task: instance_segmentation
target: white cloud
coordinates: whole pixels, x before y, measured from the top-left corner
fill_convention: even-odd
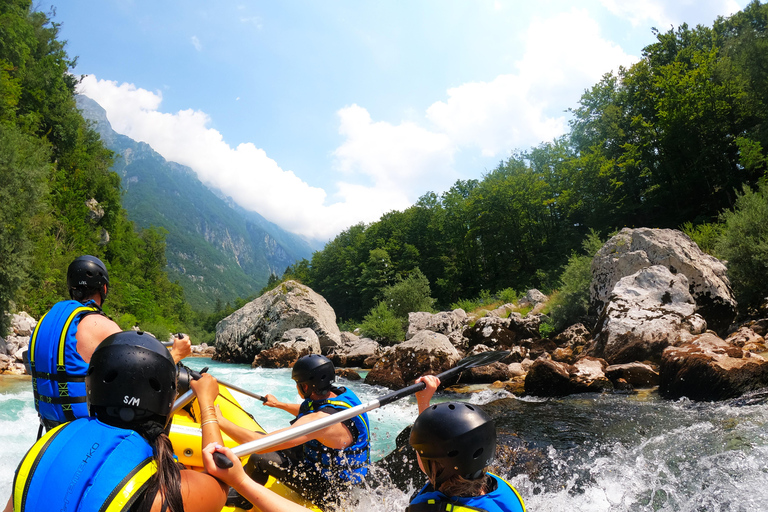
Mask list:
[[[328,239],[356,222],[376,220],[386,210],[409,205],[406,196],[396,189],[382,190],[348,184],[339,184],[339,196],[342,201],[331,205],[325,205],[326,191],[310,186],[290,171],[285,171],[261,149],[250,143],[242,144],[234,148],[230,147],[219,132],[209,127],[210,119],[205,113],[189,109],[172,114],[159,112],[162,95],[139,88],[132,84],[118,84],[113,81],[99,80],[90,74],[83,79],[79,91],[98,102],[107,112],[108,118],[115,131],[149,144],[165,158],[188,166],[195,170],[202,181],[221,190],[242,206],[258,212],[287,230],[317,239]]]
[[[478,147],[486,157],[505,154],[516,148],[526,149],[565,133],[567,126],[564,109],[575,105],[585,88],[597,82],[605,73],[637,60],[626,54],[616,45],[600,37],[598,24],[583,10],[573,9],[549,19],[532,21],[526,35],[523,56],[517,63],[518,72],[501,75],[489,82],[468,83],[448,90],[448,100],[434,103],[427,110],[427,118],[441,131],[449,135],[457,145]]]
[[[357,105],[353,105],[337,111],[340,121],[339,133],[347,138],[344,143],[334,151],[337,169],[348,175],[359,174],[368,177],[378,191],[385,190],[391,192],[416,189],[454,176],[452,165],[455,148],[448,135],[431,132],[411,122],[404,122],[398,125],[382,122],[373,122],[367,110]],[[405,195],[402,191],[395,195]]]
[[[734,0],[677,0],[673,1],[665,0],[601,0],[602,5],[612,13],[631,22],[633,26],[645,25],[654,26],[662,31],[666,31],[673,26],[676,27],[685,22],[690,26],[703,25],[711,25],[718,15],[730,15],[741,9],[740,5]]]
[[[197,36],[192,36],[191,38],[191,42],[197,51],[201,51],[202,49],[202,45]]]

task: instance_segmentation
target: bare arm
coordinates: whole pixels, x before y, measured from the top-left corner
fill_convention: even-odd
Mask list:
[[[433,375],[425,375],[416,380],[415,382],[424,382],[426,386],[425,389],[415,393],[417,401],[419,413],[420,414],[429,407],[431,399],[440,384],[439,378]]]
[[[259,510],[263,512],[307,512],[307,509],[277,494],[252,480],[245,474],[240,461],[229,449],[218,445],[210,444],[203,449],[203,458],[205,467],[208,472],[236,489],[240,494],[251,502]],[[213,451],[225,454],[233,463],[233,467],[229,469],[218,468],[213,461]]]
[[[266,399],[262,405],[281,409],[288,412],[294,416],[298,416],[301,404],[284,403],[277,400],[275,396],[270,394],[266,394],[265,397]]]
[[[100,343],[107,337],[122,330],[114,321],[100,314],[91,314],[83,317],[79,324],[75,335],[77,342],[77,351],[86,363],[89,363],[93,353]]]
[[[265,435],[260,432],[256,432],[236,424],[232,422],[222,415],[218,407],[216,409],[217,417],[221,430],[238,443],[241,444],[263,437]]]
[[[225,504],[227,495],[227,486],[212,476],[192,470],[181,470],[181,491],[183,502],[183,507],[185,512],[219,512]],[[162,505],[162,497],[158,492],[152,505],[151,512],[160,512]]]
[[[201,448],[211,443],[223,444],[223,440],[221,434],[217,416],[217,409],[213,403],[218,395],[218,383],[214,377],[207,373],[202,375],[200,379],[191,381],[190,386],[194,391],[197,397],[201,413],[202,444]]]

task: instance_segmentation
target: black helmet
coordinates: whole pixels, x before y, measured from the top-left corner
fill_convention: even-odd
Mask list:
[[[411,429],[410,444],[416,450],[423,461],[439,461],[444,469],[437,477],[437,482],[432,482],[436,487],[455,474],[470,479],[478,478],[490,463],[495,454],[496,442],[496,430],[492,419],[481,409],[474,405],[461,402],[445,402],[431,406],[419,415]]]
[[[103,302],[107,294],[103,290],[103,284],[109,285],[109,279],[106,267],[101,260],[93,256],[86,255],[77,258],[69,265],[67,273],[67,287],[71,297],[75,300],[81,301],[95,291],[99,291]]]
[[[294,365],[292,371],[292,379],[299,384],[304,384],[308,385],[305,398],[309,396],[314,392],[320,394],[324,394],[330,391],[332,382],[335,380],[335,368],[331,360],[322,355],[316,354],[310,354],[301,357]]]
[[[151,335],[140,331],[125,331],[110,335],[102,341],[92,355],[85,381],[89,412],[101,419],[115,418],[124,423],[142,422],[151,419],[164,424],[172,408],[177,392],[177,369],[173,359],[166,347]]]

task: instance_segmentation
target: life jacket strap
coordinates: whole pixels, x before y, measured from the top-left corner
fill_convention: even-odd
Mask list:
[[[410,505],[406,508],[406,512],[484,512],[488,512],[484,509],[465,505],[455,504],[445,501],[439,501],[431,499],[425,502]]]

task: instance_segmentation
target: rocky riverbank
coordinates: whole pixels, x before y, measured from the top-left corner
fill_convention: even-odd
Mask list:
[[[623,230],[607,242],[593,259],[590,305],[594,321],[573,325],[549,338],[541,336],[542,310],[548,297],[532,289],[516,304],[506,304],[494,310],[470,314],[460,309],[435,313],[411,312],[406,338],[393,346],[383,346],[373,340],[338,330],[334,311],[324,298],[299,282],[288,281],[236,311],[217,325],[216,347],[193,346],[194,353],[223,361],[272,368],[290,367],[301,356],[312,352],[326,354],[339,367],[368,367],[366,382],[395,389],[409,384],[420,375],[445,371],[464,357],[488,350],[508,350],[510,355],[498,363],[468,371],[446,385],[481,384],[502,387],[518,395],[557,396],[589,392],[620,392],[659,386],[659,393],[666,398],[688,397],[695,400],[723,400],[768,385],[765,336],[768,331],[768,319],[754,319],[734,324],[737,308],[726,273],[726,264],[704,253],[682,231],[640,228]],[[0,373],[24,373],[21,356],[36,321],[23,312],[12,317],[12,334],[0,343]]]

